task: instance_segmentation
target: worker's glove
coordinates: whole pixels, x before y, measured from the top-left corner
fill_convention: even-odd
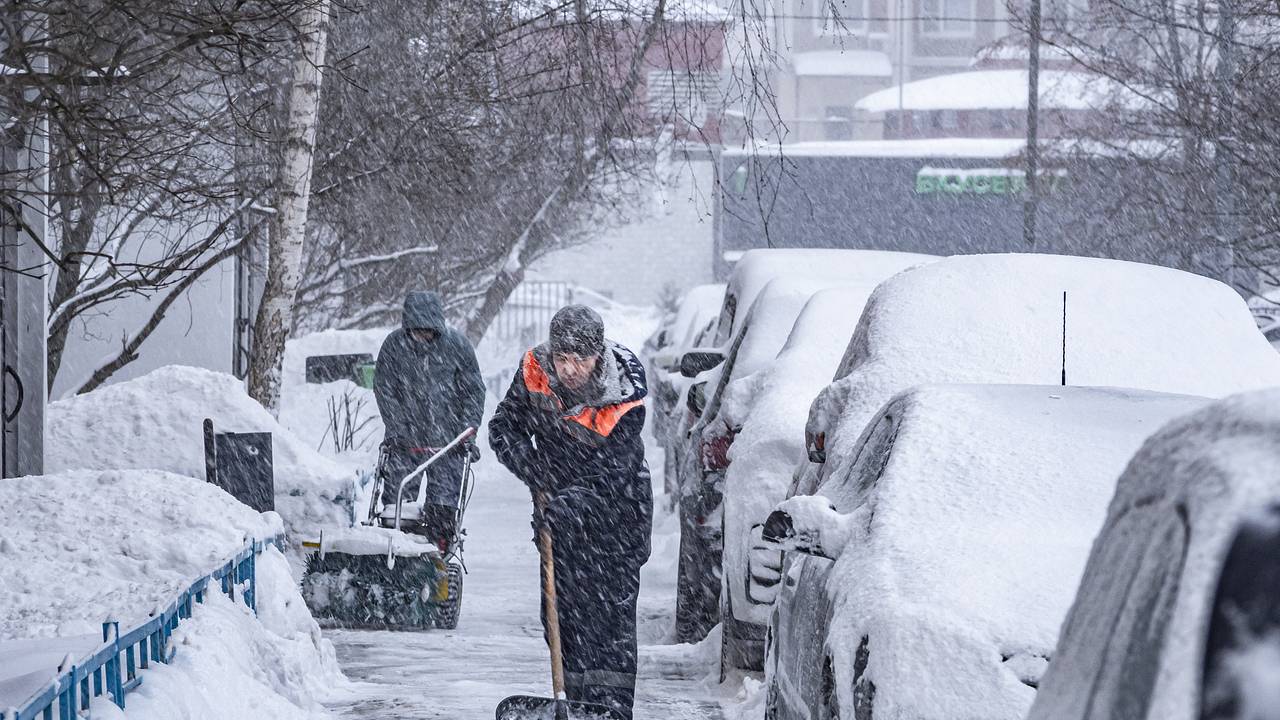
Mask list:
[[[479,461],[481,457],[481,453],[477,444],[473,441],[467,441],[464,445],[465,451],[470,462],[474,463]]]

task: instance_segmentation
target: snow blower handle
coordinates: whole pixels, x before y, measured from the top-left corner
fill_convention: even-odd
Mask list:
[[[476,427],[468,427],[445,446],[439,449],[426,460],[403,478],[397,487],[396,500],[396,512],[394,528],[398,531],[400,527],[403,489],[408,482],[461,444],[476,436]],[[425,482],[420,485],[418,501],[422,502],[425,498],[425,490],[426,486]]]

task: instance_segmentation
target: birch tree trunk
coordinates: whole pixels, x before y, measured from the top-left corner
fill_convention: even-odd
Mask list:
[[[279,180],[280,191],[276,224],[269,242],[267,279],[255,322],[253,346],[248,376],[248,393],[274,414],[278,409],[283,356],[301,276],[301,259],[306,230],[322,76],[329,21],[329,0],[318,0],[308,13],[300,55],[295,62],[286,132],[286,144]]]

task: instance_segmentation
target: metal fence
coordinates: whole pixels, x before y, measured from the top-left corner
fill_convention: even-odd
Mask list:
[[[256,559],[268,545],[283,546],[283,538],[278,536],[264,542],[252,541],[220,567],[197,580],[175,598],[168,607],[134,628],[121,632],[117,622],[103,622],[103,645],[69,669],[61,670],[46,687],[17,708],[0,713],[3,720],[74,720],[81,711],[88,711],[92,698],[108,695],[113,703],[123,710],[127,694],[138,687],[143,679],[141,671],[149,668],[152,662],[170,663],[176,652],[170,637],[183,620],[190,618],[195,604],[202,603],[211,581],[219,582],[222,592],[235,599],[238,586],[245,584],[242,596],[244,603],[256,613]]]
[[[536,281],[521,283],[512,293],[495,320],[494,329],[502,341],[523,341],[523,345],[532,345],[544,335],[552,317],[557,309],[574,302],[575,290],[569,283],[560,281]]]

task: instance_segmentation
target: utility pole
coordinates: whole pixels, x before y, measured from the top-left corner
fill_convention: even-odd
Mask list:
[[[1041,40],[1041,0],[1031,0],[1029,23],[1028,90],[1027,114],[1026,183],[1027,196],[1024,201],[1024,239],[1028,249],[1034,249],[1036,244],[1036,229],[1039,200],[1038,168],[1039,162],[1038,131],[1038,118],[1039,52]]]
[[[1215,228],[1217,248],[1214,253],[1221,279],[1234,287],[1239,287],[1235,270],[1235,244],[1239,236],[1236,200],[1237,191],[1235,165],[1231,146],[1235,128],[1234,110],[1236,77],[1236,62],[1234,49],[1236,29],[1235,0],[1219,0],[1219,26],[1218,30],[1219,60],[1216,73],[1218,86],[1217,128],[1214,157],[1216,181],[1215,196]]]

